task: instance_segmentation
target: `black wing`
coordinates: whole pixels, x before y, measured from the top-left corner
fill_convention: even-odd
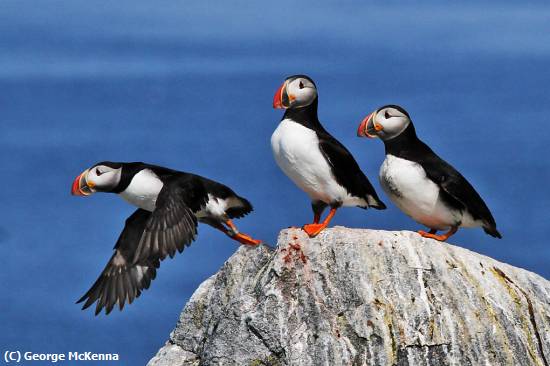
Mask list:
[[[140,296],[142,290],[149,288],[151,282],[156,276],[156,270],[160,264],[159,259],[149,258],[132,264],[132,260],[138,243],[147,221],[151,213],[145,210],[138,209],[128,218],[116,244],[114,253],[99,277],[87,292],[77,303],[85,302],[82,308],[84,310],[97,301],[95,315],[99,314],[104,307],[106,315],[110,313],[114,306],[118,303],[121,311],[126,301],[130,304],[136,298]]]
[[[483,229],[490,235],[501,238],[501,234],[496,230],[496,223],[489,209],[479,194],[467,180],[453,167],[441,158],[426,145],[420,141],[420,147],[416,149],[417,153],[421,151],[415,159],[424,169],[428,177],[442,189],[448,196],[445,197],[448,203],[454,207],[461,210],[467,210],[475,220],[481,220],[484,224]]]
[[[197,219],[194,213],[200,210],[207,200],[207,195],[205,189],[198,179],[190,176],[181,176],[165,180],[156,202],[156,207],[147,221],[133,260],[134,264],[147,258],[157,257],[162,261],[168,254],[171,258],[175,255],[176,250],[180,252],[195,239],[197,232]]]
[[[362,198],[366,200],[370,207],[378,209],[386,209],[385,205],[378,197],[374,188],[368,179],[361,170],[357,162],[351,154],[341,143],[328,133],[324,132],[317,132],[319,140],[319,148],[331,167],[334,176],[336,180],[341,186],[345,187],[348,192],[354,196]]]

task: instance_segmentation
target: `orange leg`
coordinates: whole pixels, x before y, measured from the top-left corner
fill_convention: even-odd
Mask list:
[[[242,244],[255,246],[260,244],[263,241],[254,239],[248,235],[243,233],[240,233],[236,226],[235,226],[231,220],[227,220],[225,223],[231,230],[226,233],[233,239],[237,241]]]
[[[261,240],[256,240],[245,234],[239,232],[235,225],[233,224],[231,220],[227,220],[225,223],[230,229],[226,228],[223,224],[219,223],[210,223],[210,225],[221,231],[228,236],[242,244],[255,246],[261,243]]]
[[[321,218],[321,214],[317,213],[314,215],[314,219],[313,223],[315,224],[318,224]]]
[[[437,230],[433,229],[430,230],[430,232],[427,232],[420,230],[418,232],[421,236],[427,238],[431,238],[440,241],[446,241],[448,238],[456,233],[458,229],[458,227],[451,227],[451,228],[448,232],[441,235],[437,235],[435,234]]]
[[[327,227],[331,220],[334,216],[336,212],[337,208],[331,208],[330,212],[322,223],[315,222],[311,224],[307,224],[303,226],[303,230],[311,237],[315,237],[317,235],[324,229]]]
[[[314,218],[313,223],[317,225],[320,221],[322,213],[326,207],[327,205],[323,202],[319,201],[315,201],[311,203],[311,206],[314,214]]]

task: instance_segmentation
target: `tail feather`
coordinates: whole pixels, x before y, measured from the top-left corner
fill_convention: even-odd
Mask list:
[[[231,200],[231,206],[226,209],[226,214],[232,219],[237,218],[241,218],[253,211],[253,207],[250,202],[246,199],[237,195],[236,197]]]
[[[501,239],[502,237],[502,236],[496,228],[496,226],[488,226],[484,225],[483,228],[484,231],[489,235],[496,238]]]
[[[385,204],[377,197],[370,195],[367,196],[367,201],[369,205],[369,207],[371,207],[378,210],[383,210],[387,208]]]

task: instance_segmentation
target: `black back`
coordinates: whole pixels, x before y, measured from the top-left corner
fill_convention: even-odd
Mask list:
[[[104,165],[116,168],[123,167],[119,184],[109,192],[116,193],[121,193],[128,187],[133,177],[142,170],[148,169],[154,172],[165,185],[168,181],[173,185],[180,185],[187,188],[196,187],[205,194],[195,194],[190,197],[189,207],[195,212],[199,211],[203,203],[208,200],[208,193],[223,200],[233,196],[241,202],[241,206],[230,207],[226,210],[226,214],[231,218],[240,218],[252,212],[253,208],[250,202],[246,199],[238,195],[230,188],[225,185],[202,176],[186,172],[171,169],[156,165],[140,162],[131,162],[124,163],[104,161],[95,165]]]
[[[417,137],[412,121],[407,128],[399,135],[389,140],[384,141],[386,153],[401,158],[420,164],[425,171],[429,179],[439,186],[442,191],[442,197],[447,204],[456,209],[462,211],[467,210],[475,220],[481,220],[484,224],[484,230],[489,234],[495,237],[501,238],[500,234],[496,229],[496,223],[490,211],[481,197],[469,182],[452,166],[441,158],[428,146]]]
[[[226,199],[230,197],[234,197],[241,201],[242,206],[234,207],[229,207],[226,211],[226,213],[231,219],[236,218],[240,218],[253,211],[253,207],[248,200],[236,194],[232,189],[221,183],[215,181],[195,174],[178,171],[154,165],[140,163],[142,164],[150,169],[162,180],[175,178],[182,183],[185,181],[191,181],[202,186],[206,195],[210,194],[221,199]],[[202,203],[204,198],[207,202],[207,197],[203,197],[197,196],[197,200],[194,202]],[[191,207],[196,213],[200,208]]]
[[[147,169],[152,171],[165,183],[170,180],[177,179],[177,181],[182,183],[187,182],[191,182],[195,184],[201,184],[204,188],[205,192],[224,199],[233,196],[239,197],[233,190],[223,184],[195,174],[171,169],[156,165],[140,162],[115,163],[113,162],[102,162],[95,165],[105,165],[116,168],[122,166],[121,179],[118,185],[110,192],[119,193],[126,189],[135,175],[142,170]]]
[[[318,97],[309,105],[305,107],[293,109],[287,109],[282,119],[290,119],[312,130],[316,133],[319,140],[319,148],[331,168],[332,173],[338,184],[344,187],[351,195],[365,199],[371,207],[378,209],[386,209],[385,205],[378,197],[374,188],[368,179],[361,170],[358,164],[350,152],[335,138],[324,128],[318,118],[317,110],[318,108]]]

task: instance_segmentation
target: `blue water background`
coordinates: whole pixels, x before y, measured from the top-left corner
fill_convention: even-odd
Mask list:
[[[461,230],[450,242],[550,278],[549,222],[550,188],[550,7],[547,3],[485,2],[439,3],[278,1],[274,2],[214,1],[59,1],[2,0],[0,6],[0,204],[0,246],[2,255],[0,313],[2,350],[45,352],[93,351],[119,353],[124,365],[143,365],[165,341],[187,299],[202,281],[214,273],[237,248],[236,244],[208,227],[201,226],[198,240],[180,256],[164,262],[150,290],[121,313],[98,317],[74,304],[102,271],[125,219],[134,209],[113,195],[99,194],[85,200],[69,196],[70,183],[77,174],[98,160],[145,161],[201,174],[225,183],[254,203],[255,213],[237,223],[241,229],[274,244],[279,229],[308,222],[312,218],[308,199],[277,169],[270,151],[269,139],[282,114],[271,108],[273,94],[287,74],[307,73],[318,83],[320,101],[319,116],[327,128],[351,150],[390,208],[386,211],[340,210],[333,222],[338,225],[391,230],[416,230],[421,227],[397,210],[381,191],[376,177],[384,155],[382,142],[355,138],[357,125],[372,109],[387,103],[397,103],[408,109],[422,138],[469,179],[489,205],[505,238],[496,241],[479,230]]]

